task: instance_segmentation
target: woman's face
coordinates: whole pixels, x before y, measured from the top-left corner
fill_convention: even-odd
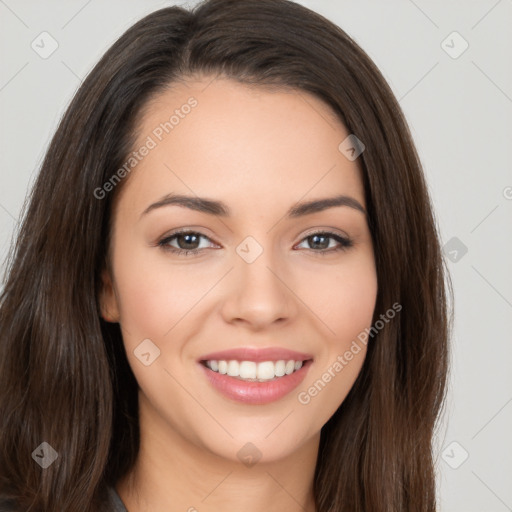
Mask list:
[[[324,103],[305,92],[271,92],[225,79],[206,78],[176,85],[150,102],[140,124],[138,139],[114,212],[111,252],[112,276],[106,275],[101,307],[105,317],[120,323],[128,360],[138,382],[141,422],[162,436],[177,439],[232,461],[248,454],[269,461],[283,458],[314,438],[343,401],[360,371],[366,352],[366,345],[352,343],[371,324],[377,292],[377,281],[371,237],[364,212],[364,191],[358,161],[348,159],[345,145],[339,146],[350,134]],[[337,206],[299,209],[304,203],[345,196]],[[189,201],[170,202],[176,196],[187,196]]]

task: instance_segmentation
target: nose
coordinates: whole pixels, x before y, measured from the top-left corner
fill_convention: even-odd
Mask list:
[[[270,256],[270,251],[264,251],[253,263],[248,263],[242,259],[235,260],[235,268],[230,272],[229,284],[226,288],[226,295],[222,310],[222,314],[226,322],[234,324],[244,324],[252,330],[257,331],[267,328],[275,324],[284,324],[291,321],[298,312],[298,306],[289,274],[283,270],[283,266],[277,266]]]

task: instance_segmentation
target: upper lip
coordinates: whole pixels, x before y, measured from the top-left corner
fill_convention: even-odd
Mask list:
[[[256,362],[285,360],[304,361],[314,358],[311,354],[304,353],[278,347],[259,348],[247,347],[243,347],[219,351],[210,353],[200,357],[198,361],[219,360],[225,360],[252,361]]]

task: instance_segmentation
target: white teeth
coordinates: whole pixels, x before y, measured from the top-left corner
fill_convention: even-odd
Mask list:
[[[244,380],[261,382],[271,380],[277,377],[281,377],[285,375],[289,375],[295,371],[299,370],[303,366],[303,361],[285,360],[257,362],[252,361],[222,360],[210,360],[205,362],[207,367],[216,372]]]
[[[238,376],[239,374],[239,365],[237,361],[233,360],[232,360],[228,362],[227,371],[227,375],[230,376]]]
[[[241,378],[246,379],[253,378],[253,379],[257,378],[257,363],[250,361],[242,361],[239,365],[239,372],[238,374]]]
[[[295,368],[295,362],[292,360],[288,360],[285,367],[285,372],[287,375],[292,374]]]
[[[262,362],[258,363],[257,375],[258,379],[265,380],[269,380],[275,378],[275,364],[271,361]]]
[[[275,376],[280,377],[284,375],[285,375],[286,361],[282,360],[280,360],[275,363]]]

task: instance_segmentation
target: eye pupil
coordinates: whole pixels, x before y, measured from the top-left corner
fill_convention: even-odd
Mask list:
[[[315,234],[308,238],[314,240],[313,245],[317,248],[323,249],[328,248],[329,244],[329,237],[327,237],[323,235]],[[318,246],[318,239],[324,239],[324,244],[320,243]]]
[[[180,239],[186,239],[186,243],[192,243],[192,245],[197,244],[199,239],[198,235],[192,234],[183,234],[177,236],[178,244],[180,248],[187,249],[194,249],[198,247],[192,247],[188,246],[184,247],[181,247]],[[196,240],[194,241],[190,241],[191,238]]]

